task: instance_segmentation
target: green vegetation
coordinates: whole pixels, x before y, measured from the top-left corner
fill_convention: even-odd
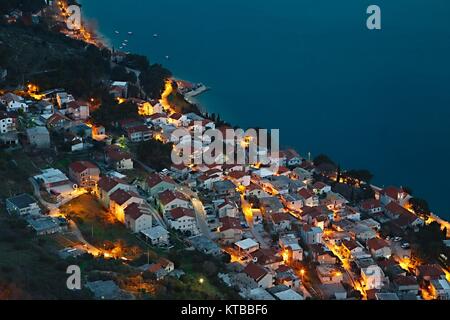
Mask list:
[[[101,106],[92,113],[91,117],[94,123],[102,125],[107,128],[116,127],[121,120],[139,117],[138,112],[138,107],[135,103],[127,102],[120,104],[111,97],[104,100]]]
[[[80,292],[74,292],[67,289],[66,284],[67,277],[66,272],[69,263],[60,259],[53,250],[58,247],[51,236],[39,237],[35,236],[26,226],[24,221],[14,217],[10,217],[0,213],[0,300],[7,299],[86,299],[90,298],[90,294],[84,290]]]
[[[150,167],[154,169],[159,171],[165,168],[169,168],[172,163],[171,158],[172,148],[173,148],[171,143],[165,144],[156,140],[151,140],[140,143],[137,148],[137,153],[138,159]]]
[[[431,224],[421,227],[417,233],[412,233],[411,238],[411,244],[418,250],[415,250],[417,256],[426,261],[435,261],[444,250],[444,244],[443,242],[446,238],[446,230],[441,230],[441,226],[436,222],[432,222]]]
[[[0,198],[4,199],[20,193],[28,192],[32,193],[32,187],[28,180],[31,175],[39,173],[38,171],[34,166],[31,160],[25,153],[21,151],[7,152],[0,150]],[[3,206],[0,210],[3,211]]]

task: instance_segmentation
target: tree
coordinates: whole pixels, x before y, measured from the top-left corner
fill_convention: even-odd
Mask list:
[[[418,250],[417,254],[423,258],[428,260],[429,259],[433,260],[438,258],[444,247],[443,241],[446,237],[443,233],[441,229],[441,225],[436,222],[432,222],[431,224],[422,226],[415,236],[414,242],[418,246]]]
[[[172,149],[173,149],[172,144],[164,144],[158,141],[154,140],[150,140],[141,143],[138,145],[137,152],[138,159],[143,162],[150,167],[159,171],[170,167],[172,163],[171,157]]]
[[[427,201],[423,199],[419,198],[412,198],[408,201],[411,206],[414,212],[417,214],[427,217],[431,214],[429,206]]]
[[[331,160],[331,158],[326,155],[322,154],[321,154],[314,158],[313,162],[315,166],[319,166],[325,164],[327,164],[335,166],[337,165]]]
[[[361,170],[351,170],[346,173],[347,177],[354,181],[355,183],[356,181],[369,183],[373,179],[373,175],[369,170],[363,169],[359,169]]]

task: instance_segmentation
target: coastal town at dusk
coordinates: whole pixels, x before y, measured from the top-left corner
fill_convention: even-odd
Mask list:
[[[234,300],[238,301],[355,300],[442,300],[450,300],[450,223],[415,186],[407,186],[402,183],[383,185],[370,168],[353,168],[326,151],[309,152],[284,144],[282,128],[278,142],[275,130],[262,133],[261,127],[239,128],[237,122],[198,102],[201,96],[214,91],[204,79],[202,84],[177,76],[164,65],[174,59],[170,53],[160,62],[129,49],[137,31],[133,28],[112,30],[113,40],[101,35],[94,24],[82,19],[77,29],[72,26],[80,5],[74,1],[42,1],[0,0],[0,300]],[[315,135],[324,130],[328,139],[333,139],[333,129],[326,129],[318,119]],[[274,111],[288,117],[292,111],[285,105]],[[440,170],[429,168],[427,174],[440,181]],[[148,38],[155,41],[162,35],[148,31]],[[303,134],[294,138],[300,143],[311,138]],[[444,191],[435,187],[434,192],[447,201]],[[299,124],[316,120],[300,117]],[[353,126],[336,120],[337,126]],[[272,128],[281,127],[274,118]]]

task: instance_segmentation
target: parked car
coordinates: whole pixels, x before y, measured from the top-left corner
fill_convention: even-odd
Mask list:
[[[403,239],[400,237],[395,237],[394,240],[395,242],[399,242]]]

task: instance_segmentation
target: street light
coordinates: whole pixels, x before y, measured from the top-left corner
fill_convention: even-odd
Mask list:
[[[204,282],[204,278],[200,278],[199,281],[200,284],[203,284]]]

